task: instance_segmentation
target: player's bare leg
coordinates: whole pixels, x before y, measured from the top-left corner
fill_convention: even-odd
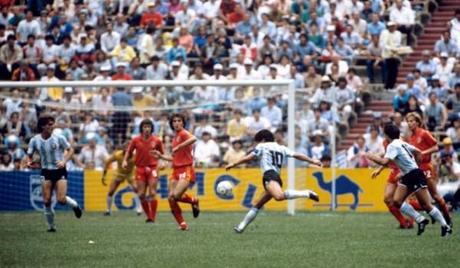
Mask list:
[[[111,183],[109,187],[109,189],[106,200],[107,205],[107,209],[104,215],[109,216],[112,214],[112,210],[113,196],[116,190],[119,186],[121,182],[120,181],[118,178],[115,178]]]
[[[174,180],[170,180],[169,187],[168,201],[171,209],[171,211],[175,219],[179,226],[180,231],[181,230],[188,230],[188,226],[186,222],[185,222],[183,218],[181,209],[176,200],[175,195],[175,190],[177,186],[178,182],[178,181]]]
[[[407,220],[401,213],[400,209],[394,206],[393,197],[395,193],[396,187],[397,189],[397,184],[391,183],[387,183],[385,187],[384,194],[384,201],[388,208],[390,212],[396,219],[399,223],[401,229],[411,228],[414,226],[413,225],[410,220]]]
[[[274,181],[270,181],[264,185],[266,189],[276,201],[281,201],[291,199],[303,198],[307,198],[311,199],[315,201],[319,201],[319,196],[314,192],[310,190],[292,190],[292,189],[284,191],[283,190],[278,182]]]
[[[448,208],[444,199],[439,193],[437,190],[437,179],[435,178],[429,178],[431,179],[427,179],[427,184],[429,192],[431,196],[436,202],[439,206],[443,216],[448,225],[452,225],[452,223]]]
[[[154,222],[155,222],[156,214],[157,210],[158,202],[156,198],[156,194],[157,184],[158,180],[155,178],[153,178],[148,181],[148,189],[149,197],[148,199],[150,207],[149,214],[149,218]]]
[[[72,198],[68,196],[67,195],[67,180],[63,179],[56,181],[56,193],[57,201],[62,205],[66,205],[70,206],[73,210],[76,218],[81,218],[82,214],[82,211],[77,202]]]
[[[185,179],[180,179],[177,184],[175,188],[175,190],[173,194],[176,201],[190,204],[192,208],[193,217],[196,218],[198,217],[200,212],[199,205],[199,199],[191,195],[186,193],[187,190],[190,185],[189,181]]]
[[[137,186],[136,185],[134,181],[128,180],[128,184],[129,184],[133,192],[135,192],[136,194],[134,198],[135,200],[136,207],[135,209],[138,216],[140,216],[141,215],[143,211],[140,200],[137,194]]]
[[[153,222],[153,221],[150,217],[150,207],[148,202],[146,198],[146,193],[147,187],[146,182],[139,180],[137,182],[137,194],[140,200],[140,202],[145,213],[147,217],[146,222],[149,223]]]
[[[445,236],[452,233],[452,229],[450,227],[447,223],[441,212],[434,206],[431,205],[431,200],[429,192],[426,188],[423,188],[416,192],[415,193],[416,196],[420,204],[429,215],[431,216],[437,221],[441,224],[441,236]]]
[[[266,191],[265,191],[256,203],[248,212],[243,219],[238,225],[234,227],[234,231],[238,233],[242,233],[247,226],[255,219],[257,215],[259,210],[268,202],[272,199],[272,198],[271,194]]]
[[[54,222],[54,211],[52,207],[51,208],[52,203],[51,198],[53,188],[53,184],[51,181],[47,180],[43,180],[42,185],[42,194],[44,205],[44,214],[45,214],[48,225],[48,232],[55,232],[56,228]]]
[[[425,227],[429,222],[426,218],[416,211],[411,205],[406,202],[404,202],[406,199],[410,194],[410,193],[405,185],[403,185],[399,184],[395,191],[394,198],[394,203],[393,203],[396,208],[400,209],[400,211],[413,219],[417,222],[418,228],[417,234],[420,235],[424,232],[425,228]]]

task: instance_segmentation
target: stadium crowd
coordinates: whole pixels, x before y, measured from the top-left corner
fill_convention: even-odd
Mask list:
[[[133,1],[93,0],[32,1],[2,1],[0,13],[0,79],[18,81],[105,80],[205,80],[262,79],[266,80],[293,79],[298,90],[296,121],[296,149],[318,160],[331,154],[328,137],[332,122],[338,123],[341,137],[351,127],[366,102],[367,83],[383,83],[386,89],[395,89],[393,120],[408,132],[403,116],[412,111],[422,113],[430,129],[446,133],[448,143],[460,143],[460,39],[460,10],[457,11],[432,51],[426,51],[412,74],[408,75],[406,84],[396,85],[400,49],[416,43],[415,26],[419,19],[419,6],[407,0],[308,0],[137,0]],[[222,166],[243,154],[252,134],[263,128],[274,130],[278,142],[285,143],[287,94],[285,89],[274,87],[189,87],[177,86],[172,88],[155,87],[109,88],[59,88],[13,89],[1,91],[0,138],[4,148],[0,165],[1,170],[21,169],[25,146],[35,131],[37,116],[46,111],[56,115],[56,130],[77,146],[77,154],[68,164],[69,169],[102,169],[109,152],[137,133],[141,119],[151,118],[155,125],[155,133],[163,139],[168,151],[172,133],[168,121],[168,113],[182,106],[189,117],[188,127],[199,139],[195,149],[196,165],[208,167]],[[382,152],[382,114],[375,114],[375,119],[363,136],[347,152],[347,167],[366,167],[370,165],[362,156],[364,151]],[[332,106],[337,107],[338,113],[333,112]],[[458,166],[454,174],[460,174]],[[456,153],[452,160],[457,163]]]

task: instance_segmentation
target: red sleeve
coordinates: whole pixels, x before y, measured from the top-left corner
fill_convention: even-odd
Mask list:
[[[426,140],[427,144],[431,147],[437,144],[437,142],[435,138],[427,131],[425,131],[424,134],[424,140]]]
[[[186,130],[182,131],[181,130],[180,136],[181,140],[184,140],[181,143],[189,139],[192,135]]]

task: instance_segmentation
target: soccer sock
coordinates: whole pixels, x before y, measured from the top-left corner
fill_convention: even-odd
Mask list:
[[[108,194],[107,199],[107,210],[110,214],[112,211],[112,196],[109,196]]]
[[[136,206],[136,210],[138,213],[142,213],[142,209],[141,202],[138,196],[136,194],[134,197],[134,201],[136,205],[134,206]]]
[[[255,207],[254,207],[250,209],[244,218],[238,226],[238,229],[243,230],[247,227],[246,226],[250,224],[256,217],[258,213],[259,209],[258,209]]]
[[[144,211],[147,216],[148,219],[150,219],[150,210],[148,201],[144,198],[141,199],[141,204]]]
[[[66,204],[67,204],[73,208],[78,207],[78,203],[75,200],[68,196],[66,196]]]
[[[54,212],[51,206],[45,206],[45,214],[48,225],[48,228],[54,228]]]
[[[193,196],[186,193],[184,193],[180,199],[177,201],[185,203],[192,204],[194,203],[196,199]]]
[[[397,207],[390,205],[389,204],[388,208],[390,212],[397,220],[400,224],[400,225],[404,225],[406,224],[406,220],[399,209]]]
[[[409,203],[415,210],[419,211],[423,211],[423,209],[417,199],[411,199],[410,198]]]
[[[171,211],[176,221],[179,225],[184,222],[185,222],[182,216],[182,212],[181,209],[175,200],[171,200],[170,198],[169,202],[169,206],[170,204]]]
[[[443,226],[447,226],[447,222],[446,221],[439,210],[435,207],[433,205],[433,209],[429,212],[429,216],[430,215]]]
[[[443,216],[446,221],[446,222],[450,222],[450,216],[449,211],[444,199],[442,197],[436,200],[439,206]]]
[[[154,198],[154,199],[150,201],[150,208],[149,213],[150,211],[149,218],[152,219],[154,221],[155,221],[157,208],[158,202],[156,198]]]
[[[405,202],[404,202],[401,207],[400,209],[402,213],[403,213],[414,219],[418,223],[422,222],[425,218],[419,213],[409,204]]]
[[[284,193],[285,198],[288,199],[305,198],[309,198],[310,196],[311,191],[309,190],[286,190]]]

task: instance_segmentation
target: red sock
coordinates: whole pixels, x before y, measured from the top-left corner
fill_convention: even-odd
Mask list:
[[[394,206],[388,206],[390,212],[397,220],[400,224],[400,225],[404,225],[406,224],[406,220],[398,208]]]
[[[447,205],[446,204],[444,199],[442,198],[440,198],[437,200],[436,201],[440,207],[441,213],[442,211],[443,216],[447,222],[448,223],[450,223],[450,219],[451,220]]]
[[[148,201],[144,200],[146,199],[141,199],[141,204],[144,211],[147,216],[148,219],[152,219],[150,217],[150,209]]]
[[[184,220],[182,216],[182,212],[181,209],[175,200],[169,200],[169,204],[171,209],[171,211],[178,224],[180,224],[185,221]]]
[[[195,198],[192,196],[185,193],[184,193],[180,199],[179,198],[179,202],[187,203],[189,204],[193,204],[195,202]]]
[[[154,221],[155,221],[157,208],[158,203],[157,199],[154,199],[150,201],[150,203],[149,218],[153,220]]]
[[[409,202],[409,203],[414,209],[418,211],[422,211],[423,209],[418,201],[419,200],[414,199],[410,199]]]

